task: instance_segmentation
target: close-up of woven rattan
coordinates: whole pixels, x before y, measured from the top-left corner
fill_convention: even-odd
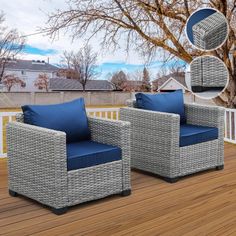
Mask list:
[[[205,90],[210,89],[212,88],[221,90],[226,86],[228,79],[228,72],[223,62],[218,59],[218,58],[210,56],[205,56],[203,57],[199,57],[194,60],[190,65],[191,83],[192,91],[195,92],[201,92]]]
[[[215,13],[209,16],[197,23],[192,27],[193,35],[193,44],[200,49],[205,50],[210,50],[218,48],[225,40],[227,36],[228,32],[228,28],[227,21],[223,14],[218,12],[215,12]]]
[[[219,168],[224,165],[224,109],[217,107],[210,107],[199,105],[185,104],[185,112],[188,124],[216,127],[218,128],[218,139],[187,146],[183,147],[179,147],[180,133],[180,118],[178,115],[174,114],[145,110],[135,108],[136,106],[136,102],[130,100],[128,104],[130,107],[121,109],[121,118],[122,120],[131,122],[131,166],[134,168],[153,173],[166,178],[171,181],[176,180],[180,177],[208,169],[215,168]]]
[[[58,209],[116,194],[120,194],[131,190],[130,179],[130,125],[128,122],[94,118],[89,117],[89,125],[93,141],[116,146],[121,148],[122,152],[122,160],[107,163],[85,168],[75,170],[67,171],[66,140],[66,133],[39,127],[23,123],[23,115],[18,115],[17,122],[10,122],[7,126],[7,136],[8,154],[9,162],[8,166],[9,170],[9,189],[15,192],[28,197],[53,208]]]

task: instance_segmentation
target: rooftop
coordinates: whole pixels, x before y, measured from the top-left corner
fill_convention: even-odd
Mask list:
[[[187,87],[186,83],[185,82],[185,73],[183,72],[179,72],[181,73],[171,73],[167,75],[153,81],[153,82],[158,84],[158,87],[162,86],[168,79],[173,78],[180,83],[185,87]]]
[[[58,70],[58,67],[55,66],[48,63],[44,61],[34,60],[8,60],[8,62],[6,66],[6,69],[17,70],[23,70],[38,71],[42,72],[43,71],[53,72]]]

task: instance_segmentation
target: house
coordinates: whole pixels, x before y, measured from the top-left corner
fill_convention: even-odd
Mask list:
[[[36,79],[37,79],[40,74],[46,74],[49,79],[55,77],[58,69],[59,68],[55,66],[48,63],[44,61],[37,60],[25,60],[9,59],[6,65],[5,69],[4,74],[7,75],[13,74],[14,75],[20,79],[25,82],[25,87],[23,88],[19,86],[13,86],[11,90],[11,91],[16,92],[27,92],[40,91],[34,84]],[[3,91],[6,91],[6,88],[3,87]]]
[[[176,90],[181,89],[184,91],[182,92],[188,92],[189,90],[187,85],[185,81],[185,73],[183,72],[179,72],[181,73],[172,73],[168,75],[162,77],[153,81],[153,87],[157,89],[155,90],[158,92],[167,92]]]
[[[83,89],[81,83],[77,80],[73,79],[57,78],[51,78],[49,84],[49,89],[52,91],[82,91]],[[113,91],[115,90],[115,86],[110,82],[107,80],[88,80],[85,87],[86,91]]]

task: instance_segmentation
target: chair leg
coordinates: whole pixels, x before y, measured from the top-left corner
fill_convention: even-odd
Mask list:
[[[13,197],[17,197],[18,195],[18,193],[14,191],[9,189],[9,195]]]
[[[217,166],[216,169],[217,171],[222,170],[224,169],[224,165],[219,165],[221,166]]]
[[[122,197],[123,196],[127,196],[131,195],[131,189],[128,189],[121,192]]]
[[[171,177],[163,177],[163,180],[169,183],[176,183],[179,179],[179,177],[169,178]]]
[[[68,209],[67,207],[62,207],[64,208],[52,208],[52,212],[57,215],[61,215],[66,213]]]

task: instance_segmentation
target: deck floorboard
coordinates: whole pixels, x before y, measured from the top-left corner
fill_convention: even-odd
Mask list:
[[[217,236],[232,235],[236,235],[236,145],[225,143],[225,169],[221,171],[210,170],[183,178],[178,182],[174,184],[167,183],[160,179],[142,172],[136,171],[132,171],[132,195],[127,197],[115,196],[108,197],[104,199],[71,207],[67,213],[61,216],[54,215],[48,208],[43,206],[32,200],[22,197],[13,198],[8,195],[7,184],[7,164],[6,160],[0,160],[0,235],[8,236],[13,235],[19,236],[30,235],[57,235],[103,235],[140,235],[191,236],[212,235]]]

